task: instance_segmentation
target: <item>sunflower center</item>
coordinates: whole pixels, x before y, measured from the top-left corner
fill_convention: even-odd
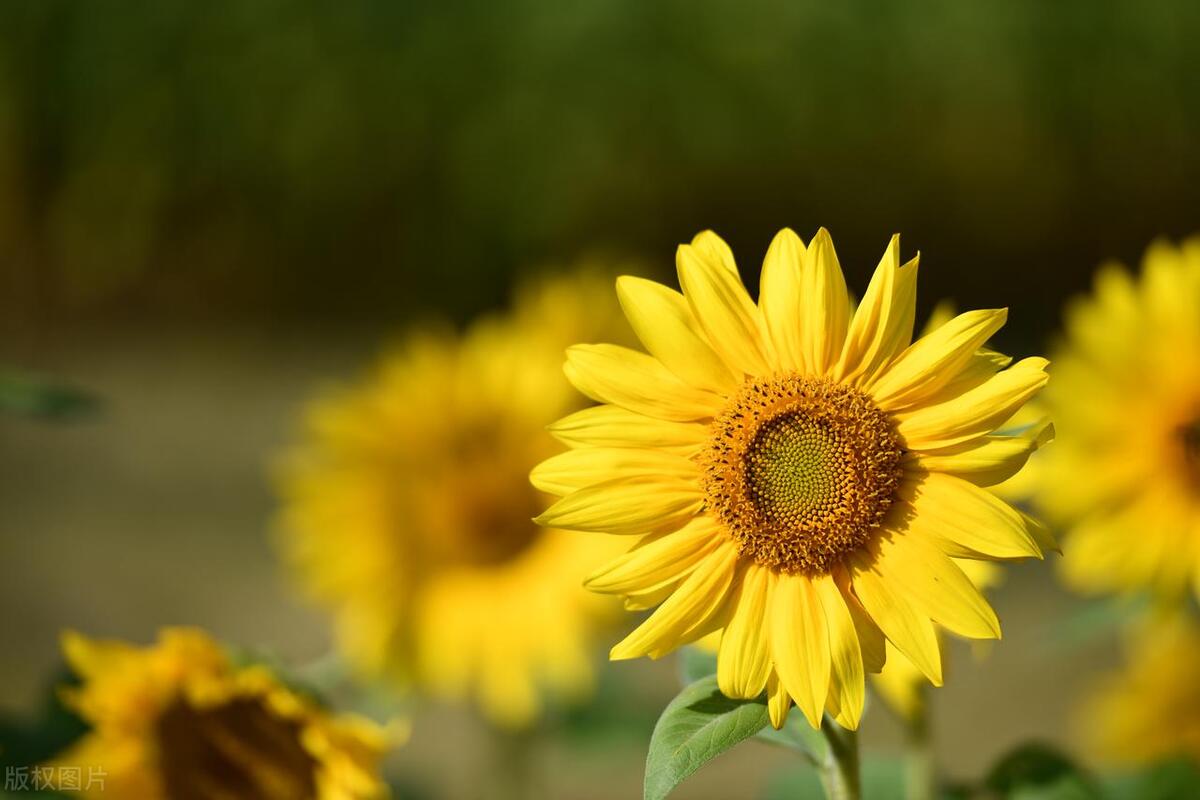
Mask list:
[[[790,375],[749,381],[713,423],[710,444],[701,457],[707,503],[738,543],[742,553],[762,565],[784,573],[826,574],[844,556],[862,545],[890,508],[901,477],[902,445],[889,419],[859,390],[818,378]]]
[[[409,496],[420,512],[423,554],[422,562],[448,566],[492,567],[517,559],[537,541],[542,531],[531,521],[546,505],[530,484],[525,469],[513,466],[536,462],[541,453],[528,453],[529,444],[486,428],[470,427],[459,431],[456,438],[445,443],[447,457],[438,469],[430,468],[419,480]]]
[[[300,743],[300,725],[275,714],[257,699],[237,699],[212,708],[198,708],[180,698],[158,720],[156,731],[164,795],[175,800],[212,800],[216,798],[235,797],[251,800],[305,800],[316,796],[315,761]]]
[[[1182,426],[1179,432],[1180,441],[1182,445],[1185,464],[1194,482],[1200,487],[1200,418],[1189,424]]]

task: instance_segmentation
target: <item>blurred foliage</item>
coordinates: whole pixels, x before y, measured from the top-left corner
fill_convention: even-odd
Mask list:
[[[12,770],[32,767],[43,763],[62,752],[88,730],[87,725],[61,703],[59,696],[60,687],[78,684],[77,679],[65,664],[61,664],[50,680],[35,713],[28,716],[6,714],[0,715],[0,779],[0,790],[6,786]],[[23,790],[16,794],[0,791],[0,797],[44,798],[66,796],[50,791]]]
[[[0,412],[51,420],[70,420],[92,413],[98,408],[99,403],[96,397],[77,388],[63,384],[50,382],[22,374],[9,372],[0,367]]]
[[[1032,800],[1098,800],[1101,796],[1093,780],[1088,776],[1069,758],[1051,747],[1037,743],[1028,743],[1005,755],[992,769],[984,781],[987,790],[999,797]]]
[[[862,795],[865,800],[905,800],[904,765],[900,759],[881,757],[873,757],[865,760],[862,765]],[[773,776],[761,800],[825,800],[825,795],[815,770],[810,767],[781,771]]]
[[[1105,796],[1117,800],[1193,800],[1200,792],[1200,765],[1192,760],[1182,759],[1157,765],[1137,773],[1110,777],[1105,780]]]
[[[358,1],[334,4],[173,0],[112,6],[63,0],[0,0],[0,320],[50,323],[84,311],[186,308],[221,314],[244,310],[402,313],[435,305],[460,317],[499,300],[514,270],[598,247],[651,254],[667,269],[672,245],[710,224],[724,232],[752,268],[775,228],[792,223],[807,235],[821,222],[835,230],[855,279],[865,276],[892,230],[936,257],[935,296],[950,290],[1006,304],[1035,279],[1047,289],[1024,303],[1035,322],[1049,322],[1062,292],[1074,290],[1100,255],[1133,255],[1152,235],[1192,230],[1200,175],[1200,71],[1193,69],[1200,5],[1160,0],[959,3],[935,0],[854,5],[766,0],[733,6],[719,2],[513,3]]]

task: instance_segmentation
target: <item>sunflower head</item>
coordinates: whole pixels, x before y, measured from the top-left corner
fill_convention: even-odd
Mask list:
[[[1125,643],[1126,663],[1117,671],[1107,675],[1090,688],[1078,719],[1080,739],[1101,761],[1128,766],[1154,763],[1178,757],[1200,760],[1200,683],[1195,679],[1200,667],[1200,632],[1195,621],[1182,614],[1152,617],[1131,631]]]
[[[594,574],[587,584],[596,591],[624,595],[628,607],[658,609],[611,652],[614,658],[657,655],[718,632],[718,683],[730,697],[754,697],[766,690],[772,722],[779,726],[794,701],[814,726],[825,709],[848,728],[856,726],[862,709],[864,673],[881,669],[887,640],[935,683],[942,681],[937,625],[976,639],[999,636],[998,621],[976,587],[951,558],[993,560],[1040,556],[1049,539],[1042,528],[986,489],[1015,475],[1050,431],[1044,423],[1010,434],[996,432],[1046,383],[1044,358],[1016,362],[983,346],[1007,317],[1003,309],[960,313],[913,342],[917,261],[900,263],[898,238],[893,238],[858,308],[853,310],[832,242],[824,229],[807,245],[788,229],[776,236],[764,261],[758,303],[745,292],[730,250],[714,233],[703,233],[676,254],[681,291],[627,276],[616,282],[621,305],[647,353],[611,345],[579,345],[568,350],[566,375],[579,390],[602,405],[572,415],[550,429],[573,449],[550,458],[533,471],[533,484],[563,497],[538,518],[548,526],[634,536],[636,544],[626,555]]]
[[[278,483],[285,499],[279,542],[303,583],[335,614],[340,644],[351,661],[367,674],[451,700],[475,700],[492,722],[519,727],[535,720],[546,698],[575,699],[588,688],[591,674],[589,651],[596,630],[610,624],[614,605],[581,589],[582,578],[613,551],[609,541],[540,528],[530,521],[548,505],[548,497],[528,483],[528,468],[555,451],[546,425],[582,404],[561,378],[561,351],[574,340],[620,334],[619,313],[600,270],[585,268],[570,276],[534,282],[522,288],[510,313],[479,320],[461,335],[427,333],[413,336],[386,354],[365,380],[313,403],[303,439],[285,458]]]
[[[1138,276],[1118,264],[1105,265],[1098,271],[1093,291],[1069,305],[1064,335],[1056,349],[1055,380],[1041,401],[1048,412],[1065,421],[1055,446],[1038,458],[1039,482],[1031,488],[1037,507],[1066,531],[1062,571],[1070,586],[1091,593],[1146,590],[1175,598],[1191,591],[1200,597],[1200,435],[1200,245],[1200,238],[1178,247],[1159,242],[1149,247]]]
[[[235,667],[217,644],[200,630],[177,628],[162,630],[157,643],[144,649],[118,641],[93,641],[73,632],[63,635],[65,657],[83,682],[79,687],[63,690],[64,701],[91,725],[91,732],[56,760],[63,765],[93,767],[106,776],[97,797],[139,800],[175,798],[254,797],[266,800],[361,800],[386,797],[387,788],[378,775],[378,762],[398,736],[358,717],[333,717],[309,699],[287,688],[262,666]]]

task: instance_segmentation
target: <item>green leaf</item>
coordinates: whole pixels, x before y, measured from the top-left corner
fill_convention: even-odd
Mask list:
[[[681,691],[667,706],[654,728],[647,758],[644,792],[644,800],[663,800],[681,782],[714,757],[752,736],[768,724],[768,711],[764,700],[733,700],[725,697],[718,689],[715,676],[710,675],[694,682]]]
[[[76,388],[61,384],[51,383],[11,372],[0,372],[0,411],[44,419],[61,420],[79,417],[95,411],[99,402],[94,396]]]
[[[681,682],[685,687],[707,676],[715,675],[717,671],[717,657],[716,653],[694,646],[686,646],[680,652],[679,665]]]
[[[1020,746],[1000,760],[985,779],[985,786],[992,792],[1010,800],[1095,800],[1102,796],[1089,776],[1064,755],[1050,747],[1042,744],[1034,743]]]

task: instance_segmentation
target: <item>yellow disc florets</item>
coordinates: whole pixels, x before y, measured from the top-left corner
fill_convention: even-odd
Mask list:
[[[826,574],[842,556],[862,545],[890,507],[901,476],[902,445],[889,419],[860,390],[818,378],[792,375],[749,381],[713,422],[711,442],[701,457],[707,503],[740,546],[742,553],[764,566],[786,573]]]

